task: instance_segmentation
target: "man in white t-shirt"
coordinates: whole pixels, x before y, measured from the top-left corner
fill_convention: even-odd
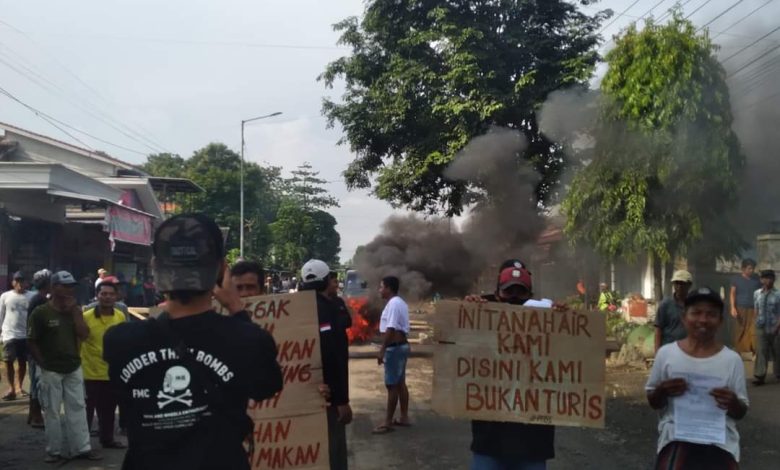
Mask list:
[[[97,272],[98,276],[94,284],[96,293],[99,287],[99,286],[108,275],[108,271],[104,268],[100,268]]]
[[[408,305],[398,295],[400,284],[399,278],[393,276],[389,276],[382,279],[379,289],[380,296],[387,302],[382,314],[380,322],[380,331],[383,335],[382,347],[378,356],[378,361],[380,365],[384,364],[384,379],[388,394],[387,409],[385,421],[374,429],[373,434],[384,434],[393,430],[393,426],[409,427],[410,423],[408,415],[409,394],[405,379],[406,364],[410,350],[407,338],[409,331],[409,314]],[[395,408],[400,401],[400,419],[394,420]]]
[[[26,373],[27,359],[27,327],[28,307],[31,294],[26,291],[24,275],[20,272],[16,272],[13,276],[12,283],[13,289],[0,295],[0,340],[3,344],[3,356],[6,368],[6,376],[11,389],[1,398],[5,401],[15,400],[17,396],[16,381],[18,377],[19,394],[27,395],[22,389],[22,385]],[[18,370],[14,366],[14,362],[18,362]]]

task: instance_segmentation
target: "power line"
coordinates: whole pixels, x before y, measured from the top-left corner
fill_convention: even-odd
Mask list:
[[[767,0],[766,2],[748,13],[744,16],[723,30],[719,32],[712,38],[713,40],[719,36],[726,33],[728,31],[739,24],[746,19],[765,7],[773,1],[771,0]]]
[[[42,34],[52,36],[63,36],[71,38],[94,39],[105,39],[128,42],[145,42],[200,46],[237,47],[272,49],[313,50],[351,50],[348,47],[317,45],[275,43],[264,43],[240,41],[209,41],[189,39],[166,38],[134,36],[124,36],[101,34],[66,34],[62,33],[58,34],[42,33],[26,33],[29,34]]]
[[[667,18],[667,17],[671,16],[675,9],[675,7],[674,7],[667,9],[667,11],[660,18],[659,16],[658,22],[660,22]],[[685,2],[680,5],[680,10],[682,11],[686,5],[692,1],[693,0],[686,0]]]
[[[769,49],[757,57],[741,67],[727,76],[727,79],[732,77],[738,74],[742,71],[749,67],[756,62],[767,55],[780,48],[780,44],[779,44]]]
[[[90,146],[67,131],[48,118],[46,115],[31,107],[0,87],[0,93],[15,101],[34,113],[37,116],[47,122],[51,125],[58,129],[65,134],[89,149],[91,151],[95,151]]]
[[[736,52],[720,62],[724,64],[730,60],[756,44],[780,29],[780,25],[778,27],[769,32],[757,39],[755,41]]]
[[[689,14],[685,17],[685,19],[689,19],[689,18],[700,10],[705,6],[713,0],[707,0]]]
[[[604,26],[599,30],[597,34],[601,34],[602,32],[608,28],[618,20],[618,18],[619,18],[625,14],[632,8],[637,4],[638,4],[640,0],[635,0],[634,2],[630,4],[627,8],[623,10],[620,14],[616,15],[614,19],[605,26]]]
[[[4,95],[23,106],[35,114],[63,132],[67,135],[86,147],[92,151],[95,151],[92,147],[57,125],[58,124],[100,142],[131,152],[145,156],[147,153],[139,151],[120,145],[116,144],[93,135],[77,128],[65,122],[51,116],[24,102],[0,86],[0,93]]]
[[[68,67],[53,54],[52,54],[27,33],[5,21],[0,20],[0,25],[3,25],[20,35],[24,37],[47,55],[55,63],[94,95],[100,99],[105,103],[110,105],[110,102],[96,89],[90,85]],[[165,151],[170,152],[163,146],[157,143],[152,139],[133,129],[129,126],[120,122],[101,110],[93,103],[88,100],[83,100],[106,119],[114,122],[118,125],[123,127],[140,138]],[[150,135],[149,131],[138,125],[138,127],[146,133]],[[150,145],[143,144],[147,147]]]
[[[711,20],[699,28],[698,28],[697,32],[700,31],[716,21],[734,8],[744,1],[745,0],[738,0],[738,1],[717,15]]]
[[[33,72],[32,77],[16,66],[23,67],[23,65],[17,64],[15,65],[8,62],[0,57],[0,63],[19,74],[23,77],[34,83],[46,91],[55,94],[51,89],[41,82],[42,79],[51,84],[60,91],[59,95],[72,104],[97,120],[117,131],[134,141],[148,148],[154,152],[158,152],[159,150],[134,137],[115,125],[85,108],[79,103],[67,97],[65,93],[54,83],[42,76]],[[125,148],[109,142],[104,142],[121,148]],[[40,77],[40,80],[35,77]]]
[[[745,107],[739,109],[736,111],[745,111],[761,104],[763,104],[778,97],[780,97],[780,92],[776,92],[776,93],[758,100],[755,102]]]
[[[642,19],[652,13],[652,11],[666,1],[667,0],[661,0],[658,2],[649,9],[649,10],[639,17],[639,19]]]
[[[739,84],[746,94],[754,89],[768,78],[778,69],[778,65],[780,65],[780,56],[779,56],[767,61],[742,80]]]

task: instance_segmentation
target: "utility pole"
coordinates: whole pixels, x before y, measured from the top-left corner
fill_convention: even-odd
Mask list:
[[[274,113],[257,117],[244,120],[241,121],[241,143],[240,176],[240,224],[239,229],[240,243],[239,241],[240,256],[243,260],[244,254],[244,174],[244,159],[245,147],[244,128],[246,123],[272,117],[277,116],[282,114],[282,112],[274,112]]]

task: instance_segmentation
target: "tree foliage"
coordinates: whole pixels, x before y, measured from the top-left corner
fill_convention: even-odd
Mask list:
[[[305,162],[292,171],[292,177],[286,180],[288,195],[299,203],[304,210],[309,211],[316,209],[326,209],[339,206],[338,201],[328,193],[327,189],[323,188],[327,181],[319,177],[319,172],[314,170],[309,162]]]
[[[340,250],[340,236],[336,230],[336,219],[322,209],[338,206],[338,202],[321,186],[325,183],[307,162],[294,171],[292,178],[282,178],[280,167],[263,167],[251,162],[244,162],[245,180],[245,257],[262,261],[267,266],[297,271],[308,258],[319,258],[331,264],[338,264],[338,254]],[[173,154],[151,154],[141,169],[152,175],[190,179],[203,188],[205,192],[194,195],[177,196],[174,200],[180,210],[196,210],[211,215],[220,225],[231,228],[227,246],[230,257],[235,260],[239,238],[240,196],[240,155],[220,143],[212,143],[194,152],[188,160]]]
[[[653,255],[657,264],[687,253],[694,244],[707,247],[710,255],[731,255],[742,246],[741,240],[725,215],[734,205],[738,175],[744,163],[738,140],[731,128],[733,120],[724,71],[714,55],[715,49],[706,33],[697,34],[695,25],[675,13],[667,25],[658,25],[649,20],[641,30],[632,24],[616,41],[615,48],[606,55],[608,70],[601,84],[601,114],[595,133],[595,146],[592,162],[575,176],[562,208],[568,220],[565,229],[573,242],[585,242],[609,258]]]
[[[311,212],[305,210],[294,201],[286,200],[280,207],[277,218],[270,226],[273,239],[272,256],[276,265],[287,270],[296,271],[309,259],[314,258],[322,260],[332,266],[338,265],[339,261],[338,254],[340,250],[340,236],[335,228],[336,220],[332,215],[324,211],[318,210]]]
[[[214,218],[219,225],[230,227],[228,249],[237,247],[239,230],[240,207],[240,155],[221,143],[212,143],[194,152],[188,160],[174,154],[160,154],[150,155],[142,168],[147,173],[157,176],[188,178],[203,188],[205,192],[187,196],[180,196],[174,199],[180,209],[186,208],[203,212]],[[245,253],[249,257],[267,261],[272,239],[268,224],[274,221],[281,196],[280,192],[281,178],[280,169],[276,167],[263,167],[251,162],[245,162]]]
[[[562,149],[540,133],[535,112],[549,92],[564,86],[586,83],[597,59],[597,27],[608,13],[587,16],[566,0],[497,0],[465,1],[373,0],[368,2],[362,21],[351,17],[334,26],[341,34],[340,43],[350,46],[353,54],[330,63],[320,78],[330,87],[343,77],[347,89],[340,102],[324,99],[323,112],[331,126],[340,123],[346,135],[341,142],[348,142],[356,157],[344,173],[349,188],[372,188],[377,197],[414,210],[458,214],[474,197],[476,189],[443,177],[444,169],[471,138],[485,133],[492,124],[522,130],[530,144],[522,158],[528,159],[543,177],[536,190],[539,201],[545,201],[565,164]]]

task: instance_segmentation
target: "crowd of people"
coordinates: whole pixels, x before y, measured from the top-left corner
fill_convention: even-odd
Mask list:
[[[75,296],[79,283],[68,271],[34,273],[31,293],[24,273],[12,275],[12,289],[0,295],[0,335],[9,389],[2,398],[7,401],[30,395],[29,424],[45,428],[47,463],[69,458],[97,460],[103,457],[92,448],[90,436],[97,436],[103,449],[126,449],[123,469],[185,469],[250,468],[243,443],[254,427],[246,412],[248,400],[265,401],[283,389],[282,375],[273,336],[251,321],[243,299],[275,292],[260,264],[245,260],[228,267],[222,235],[214,221],[201,214],[182,214],[164,221],[155,233],[153,246],[156,289],[165,294],[165,312],[155,319],[136,321],[127,314],[117,278],[100,271],[94,301],[82,307]],[[719,295],[706,287],[692,288],[693,278],[688,271],[676,271],[672,278],[673,296],[660,304],[656,320],[656,358],[646,386],[648,404],[660,414],[656,469],[738,469],[740,445],[736,422],[745,416],[749,404],[740,347],[756,352],[755,385],[764,384],[768,361],[775,361],[774,375],[780,378],[776,360],[780,358],[780,291],[774,287],[775,273],[768,269],[755,276],[755,261],[745,260],[742,274],[733,281],[730,310],[740,325],[735,334],[736,352],[720,342],[718,332],[724,323],[725,304]],[[296,290],[315,291],[324,383],[318,387],[327,404],[330,469],[347,469],[346,427],[351,421],[347,330],[352,322],[349,310],[340,297],[338,275],[322,260],[309,260],[302,268]],[[372,431],[380,435],[411,425],[406,369],[409,353],[409,307],[399,295],[402,287],[396,276],[383,277],[377,291],[385,303],[379,327],[382,338],[377,360],[383,367],[388,401],[384,418]],[[478,420],[472,421],[472,470],[543,470],[554,456],[555,426]],[[468,302],[500,302],[514,305],[560,309],[568,308],[546,299],[535,300],[531,273],[520,259],[509,259],[500,265],[493,295],[465,297]],[[713,409],[723,410],[723,440],[686,438],[677,421],[676,408],[692,395],[711,397]],[[126,430],[127,444],[115,437],[117,410],[120,429]],[[212,307],[215,299],[230,314],[221,316]],[[21,388],[29,368],[31,385],[29,392]]]

